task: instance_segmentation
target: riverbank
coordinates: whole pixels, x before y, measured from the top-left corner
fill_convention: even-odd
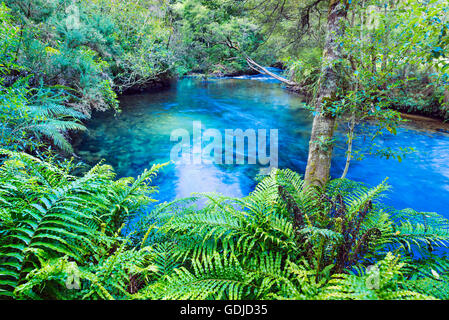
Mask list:
[[[449,133],[449,122],[445,122],[439,119],[432,118],[424,116],[404,113],[400,112],[402,117],[407,120],[407,126],[413,127],[415,129],[421,131],[427,131],[440,132]]]
[[[419,131],[425,131],[449,133],[449,122],[445,122],[444,119],[422,115],[418,115],[413,113],[408,113],[404,111],[399,111],[402,117],[407,120],[407,126]],[[131,88],[121,93],[118,99],[130,95],[146,93],[154,93],[168,89],[180,79],[172,76],[164,76],[159,79],[153,80],[145,84],[145,86]],[[253,69],[247,69],[236,72],[219,74],[190,73],[186,75],[187,77],[201,78],[205,79],[210,77],[219,78],[229,78],[241,76],[251,76],[261,74]],[[287,91],[306,99],[308,98],[304,91],[298,89],[298,88],[284,87]],[[271,66],[282,70],[279,64],[276,64]]]

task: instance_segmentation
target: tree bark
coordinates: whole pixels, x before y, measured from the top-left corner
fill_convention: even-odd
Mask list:
[[[333,136],[336,125],[336,121],[334,117],[326,112],[326,104],[331,102],[331,100],[336,98],[340,75],[339,70],[339,61],[343,58],[339,38],[344,34],[344,26],[343,21],[346,17],[348,10],[348,5],[347,0],[330,0],[329,5],[326,40],[323,52],[323,64],[320,79],[320,84],[317,96],[314,121],[313,122],[311,137],[309,144],[309,152],[305,178],[305,185],[325,185],[329,177],[333,147]]]

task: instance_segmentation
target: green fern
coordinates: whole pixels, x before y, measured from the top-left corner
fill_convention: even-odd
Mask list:
[[[97,261],[109,250],[108,245],[117,241],[111,238],[118,229],[115,218],[119,217],[119,225],[124,218],[130,216],[152,200],[147,196],[153,189],[148,184],[151,178],[163,165],[155,166],[150,170],[146,171],[135,181],[129,179],[113,180],[114,174],[109,166],[99,165],[94,167],[82,177],[74,177],[53,165],[24,154],[1,150],[7,159],[0,168],[0,180],[5,182],[0,185],[0,200],[4,219],[0,220],[0,233],[2,237],[0,244],[0,286],[2,295],[12,295],[13,289],[21,283],[31,271],[43,265],[47,260],[64,256],[81,263],[88,257],[94,257]]]
[[[414,299],[434,299],[433,297],[414,291],[408,290],[403,287],[407,281],[403,276],[401,269],[404,267],[404,263],[400,262],[400,258],[388,253],[384,260],[379,261],[370,272],[366,272],[366,270],[362,270],[360,275],[350,274],[342,274],[334,275],[323,292],[319,296],[320,299],[341,299],[364,300],[391,300]]]
[[[73,152],[72,147],[67,136],[70,131],[83,131],[87,128],[80,122],[88,117],[85,114],[71,107],[67,106],[69,98],[75,98],[63,89],[46,87],[41,84],[38,88],[30,88],[28,84],[29,79],[25,78],[18,81],[10,87],[5,87],[0,84],[0,125],[2,132],[2,140],[1,142],[3,146],[14,146],[23,150],[36,151],[40,146],[52,144],[64,152]]]
[[[397,211],[383,206],[379,200],[388,187],[385,183],[371,189],[347,180],[336,180],[321,188],[306,188],[299,175],[289,170],[275,170],[258,184],[254,192],[242,199],[225,197],[218,194],[196,194],[192,197],[158,205],[137,224],[139,228],[125,239],[120,236],[125,223],[153,201],[149,196],[157,190],[150,185],[156,172],[164,165],[154,166],[136,179],[128,178],[114,180],[115,175],[109,166],[99,164],[81,177],[71,176],[68,170],[28,155],[3,150],[3,163],[0,167],[0,295],[24,299],[426,299],[447,297],[448,260],[443,256],[436,255],[436,251],[448,245],[447,220],[433,213],[420,213],[410,210]],[[66,282],[75,271],[81,281],[79,291],[67,290]],[[371,265],[378,269],[377,286],[371,286],[372,274],[366,267]]]
[[[305,187],[299,175],[289,170],[273,170],[270,175],[263,179],[249,196],[242,199],[235,199],[214,194],[199,194],[180,205],[180,201],[160,205],[153,211],[151,230],[156,230],[160,237],[152,237],[153,241],[163,240],[165,244],[172,242],[170,254],[180,266],[170,274],[164,274],[161,280],[151,284],[140,293],[139,298],[244,299],[278,298],[289,299],[320,299],[324,297],[358,299],[376,297],[381,299],[394,298],[426,298],[435,295],[421,290],[406,289],[404,284],[409,276],[399,269],[407,270],[414,262],[403,264],[388,254],[388,250],[410,254],[411,246],[404,246],[405,235],[397,230],[405,230],[405,226],[416,226],[415,231],[407,234],[406,241],[429,255],[429,243],[434,247],[445,247],[449,240],[445,230],[448,221],[437,215],[426,215],[428,225],[424,231],[419,221],[422,217],[409,211],[392,211],[382,206],[379,200],[389,188],[385,182],[378,186],[370,189],[347,180],[333,180],[327,187],[310,189]],[[376,264],[398,275],[388,280],[393,287],[386,286],[375,292],[364,289],[362,293],[356,290],[366,279],[365,273],[351,274],[352,268],[364,270],[364,264]],[[206,199],[206,205],[198,210],[195,205],[189,207],[189,203],[200,198]],[[331,290],[333,285],[340,286],[340,294]],[[298,265],[292,261],[302,261]]]

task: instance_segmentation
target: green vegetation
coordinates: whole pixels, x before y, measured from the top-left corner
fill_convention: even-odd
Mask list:
[[[237,42],[241,50],[254,53],[264,39],[264,35],[242,3],[231,1],[216,0],[210,1],[186,0],[176,2],[174,7],[176,25],[180,39],[175,50],[181,50],[184,68],[198,72],[204,72],[221,75],[248,71],[249,68],[244,58],[236,53],[234,49],[228,46],[229,41]],[[266,50],[258,50],[255,58],[266,64],[276,63],[276,58]]]
[[[28,82],[30,78],[25,78],[18,81],[8,88],[0,84],[0,91],[1,95],[0,100],[0,118],[2,130],[1,139],[1,144],[12,149],[31,152],[37,152],[49,144],[45,142],[50,142],[59,148],[64,151],[71,151],[72,147],[68,141],[65,132],[72,130],[86,130],[80,120],[85,119],[86,115],[74,109],[68,107],[64,105],[66,90],[55,87],[46,87],[30,88]]]
[[[448,220],[432,213],[421,213],[410,210],[397,211],[383,206],[378,200],[388,188],[386,182],[370,190],[349,180],[332,180],[324,190],[306,188],[299,175],[289,170],[272,171],[247,198],[238,199],[209,194],[200,194],[190,198],[161,204],[141,219],[137,230],[125,239],[120,232],[129,217],[136,215],[152,200],[149,196],[155,189],[148,184],[161,166],[155,166],[137,178],[114,180],[113,170],[108,165],[97,165],[80,178],[69,174],[74,165],[68,162],[61,167],[51,162],[43,162],[29,155],[2,150],[4,160],[0,169],[1,233],[0,294],[17,298],[50,299],[312,299],[415,299],[447,298],[449,293],[446,286],[449,268],[447,260],[433,255],[434,251],[449,244]],[[194,203],[200,198],[208,201],[200,210]],[[79,290],[69,290],[71,285],[78,286]]]
[[[44,162],[29,155],[3,150],[4,161],[1,167],[1,209],[0,278],[1,294],[11,295],[14,289],[18,297],[37,298],[41,293],[43,297],[61,298],[64,293],[54,286],[51,280],[63,280],[67,275],[59,274],[76,267],[76,263],[84,266],[95,265],[95,272],[83,271],[82,275],[89,278],[93,284],[92,290],[100,292],[89,292],[89,296],[95,293],[94,297],[105,298],[110,295],[101,282],[111,277],[117,258],[126,243],[118,235],[125,219],[134,214],[152,201],[149,195],[155,189],[148,184],[161,166],[155,166],[135,179],[129,178],[114,180],[114,174],[111,167],[106,165],[97,165],[80,178],[69,174],[74,166],[71,161],[60,166],[53,162]],[[117,278],[117,283],[111,283],[118,291],[121,280]],[[104,275],[98,272],[104,267]],[[125,254],[132,255],[132,250]],[[49,285],[44,282],[50,280]]]
[[[449,245],[449,221],[436,213],[398,210],[384,206],[380,200],[390,187],[385,182],[372,189],[343,178],[356,151],[352,150],[355,126],[367,119],[376,119],[380,130],[394,132],[402,119],[396,110],[449,118],[448,0],[408,1],[303,1],[280,1],[172,0],[115,1],[111,0],[5,0],[0,6],[0,297],[20,299],[449,299],[449,261],[442,249]],[[253,60],[265,66],[281,62],[294,90],[305,93],[315,117],[308,167],[305,178],[289,170],[275,170],[262,180],[249,196],[239,199],[213,194],[200,194],[158,205],[151,213],[145,213],[155,189],[150,182],[164,165],[155,165],[137,178],[116,179],[112,166],[100,163],[81,175],[74,174],[79,165],[65,158],[73,152],[69,137],[86,128],[83,123],[95,111],[120,112],[117,95],[147,88],[188,73],[223,75],[250,72]],[[338,121],[349,121],[347,164],[342,178],[328,181],[334,130]],[[122,231],[138,218],[136,228],[127,233]],[[368,4],[373,6],[372,15],[366,15]]]

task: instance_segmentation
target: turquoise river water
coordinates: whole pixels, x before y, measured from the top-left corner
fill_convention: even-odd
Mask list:
[[[84,161],[93,164],[103,159],[114,167],[119,177],[126,176],[136,176],[153,163],[162,163],[170,160],[170,152],[177,142],[169,140],[173,130],[184,129],[193,134],[193,121],[201,122],[203,131],[207,129],[216,129],[224,135],[226,129],[268,129],[278,129],[278,160],[280,168],[290,168],[300,173],[305,171],[312,118],[309,111],[305,110],[301,98],[288,92],[276,81],[264,76],[242,76],[244,77],[202,80],[191,78],[182,79],[168,89],[158,92],[121,97],[122,113],[115,117],[108,113],[97,114],[88,124],[89,131],[76,147],[76,152]],[[398,131],[397,135],[384,134],[376,141],[380,148],[414,147],[417,152],[407,155],[402,162],[368,155],[364,160],[351,162],[348,178],[370,185],[380,184],[387,176],[393,188],[384,202],[399,209],[411,207],[417,210],[438,212],[449,218],[449,161],[449,134],[445,133],[416,130],[404,124]],[[249,164],[244,164],[181,164],[171,164],[163,170],[156,181],[160,193],[154,197],[160,201],[167,201],[180,197],[188,196],[193,192],[215,191],[231,196],[245,196],[252,190],[256,183],[254,179],[263,166],[259,164]],[[344,136],[339,132],[331,172],[333,177],[340,177],[345,161]],[[355,143],[356,148],[366,146],[370,140],[357,139]]]

